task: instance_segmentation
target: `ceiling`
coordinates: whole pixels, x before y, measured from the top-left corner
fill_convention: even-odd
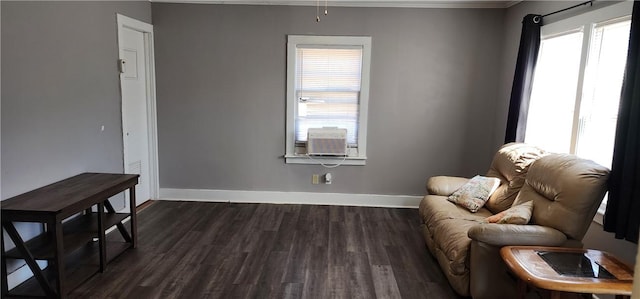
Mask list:
[[[459,0],[442,1],[426,0],[332,0],[327,2],[328,7],[344,6],[342,7],[392,7],[415,8],[508,8],[522,1],[500,1],[478,0],[465,1]],[[155,3],[180,3],[203,4],[226,4],[249,5],[283,5],[308,6],[325,5],[325,0],[149,0]]]

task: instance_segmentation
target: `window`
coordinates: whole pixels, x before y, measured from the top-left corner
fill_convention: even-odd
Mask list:
[[[287,109],[286,152],[285,157],[286,163],[364,165],[366,158],[366,137],[371,41],[371,37],[321,36],[307,36],[289,35],[288,39],[287,56]],[[348,157],[319,157],[309,158],[306,153],[307,132],[309,128],[322,128],[333,127],[347,129]]]
[[[542,27],[542,37],[538,61],[535,72],[526,128],[525,142],[538,145],[552,152],[569,153],[592,160],[604,166],[611,168],[617,117],[628,47],[630,26],[631,3],[621,3]],[[606,205],[606,197],[599,211],[602,214]]]

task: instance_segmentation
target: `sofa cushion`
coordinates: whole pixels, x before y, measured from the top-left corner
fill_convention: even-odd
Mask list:
[[[476,175],[470,180],[447,198],[447,200],[463,207],[474,213],[478,211],[485,203],[489,197],[496,189],[500,185],[500,180],[496,178]]]
[[[546,155],[545,151],[537,147],[521,143],[510,143],[501,147],[494,157],[491,165],[486,175],[490,177],[498,177],[501,181],[501,185],[490,197],[484,206],[495,214],[510,208],[522,186],[523,186],[528,169],[531,164],[542,156]]]
[[[435,195],[449,196],[458,189],[469,181],[469,179],[460,177],[442,176],[435,176],[429,178],[426,183],[428,194]]]
[[[579,158],[575,156],[566,154],[550,154],[538,160],[531,165],[525,183],[514,204],[529,201],[534,201],[535,208],[532,217],[532,222],[539,225],[551,227],[563,232],[571,239],[582,240],[607,190],[607,182],[609,175],[609,169],[592,161]]]
[[[441,252],[446,258],[437,258],[444,271],[456,276],[464,275],[468,275],[468,253],[471,240],[467,236],[468,230],[472,227],[481,223],[486,223],[485,218],[491,215],[491,212],[484,208],[479,209],[477,213],[470,213],[467,209],[447,201],[447,197],[432,195],[428,195],[421,201],[420,208],[420,213],[424,226],[429,232],[434,247],[429,250]]]

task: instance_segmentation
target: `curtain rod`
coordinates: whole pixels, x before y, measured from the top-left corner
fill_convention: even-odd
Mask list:
[[[595,0],[590,0],[592,1],[586,1],[582,3],[576,5],[563,9],[553,12],[546,14],[541,16],[542,18],[555,14],[562,12],[578,7],[589,4],[592,6],[594,1]]]

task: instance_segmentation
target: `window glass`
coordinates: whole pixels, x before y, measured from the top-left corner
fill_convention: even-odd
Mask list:
[[[357,146],[359,107],[359,98],[361,86],[362,59],[363,53],[362,48],[350,48],[310,46],[306,45],[296,48],[296,75],[295,82],[296,86],[297,112],[295,123],[295,142],[303,142],[307,141],[307,132],[309,128],[335,127],[347,129],[347,142],[352,146]]]
[[[619,103],[626,60],[630,27],[630,20],[618,21],[595,25],[589,49],[587,66],[585,73],[585,82],[583,90],[577,136],[576,155],[590,159],[604,166],[611,167]]]
[[[534,76],[533,86],[526,127],[525,142],[537,145],[551,152],[570,152],[570,146],[575,105],[575,96],[578,80],[583,33],[579,31],[542,39]]]
[[[606,167],[611,168],[618,111],[629,42],[630,20],[631,7],[628,3],[623,3],[593,12],[590,16],[582,16],[566,20],[570,26],[550,25],[546,30],[549,36],[542,39],[534,79],[525,137],[525,142],[538,145],[552,152],[569,153],[594,161]],[[603,213],[606,206],[606,195],[598,212]],[[580,25],[587,34],[583,34],[579,28],[568,32],[567,28],[575,28]],[[583,38],[588,38],[587,43],[583,42]],[[554,31],[563,33],[553,35]],[[610,17],[601,17],[606,14]]]

